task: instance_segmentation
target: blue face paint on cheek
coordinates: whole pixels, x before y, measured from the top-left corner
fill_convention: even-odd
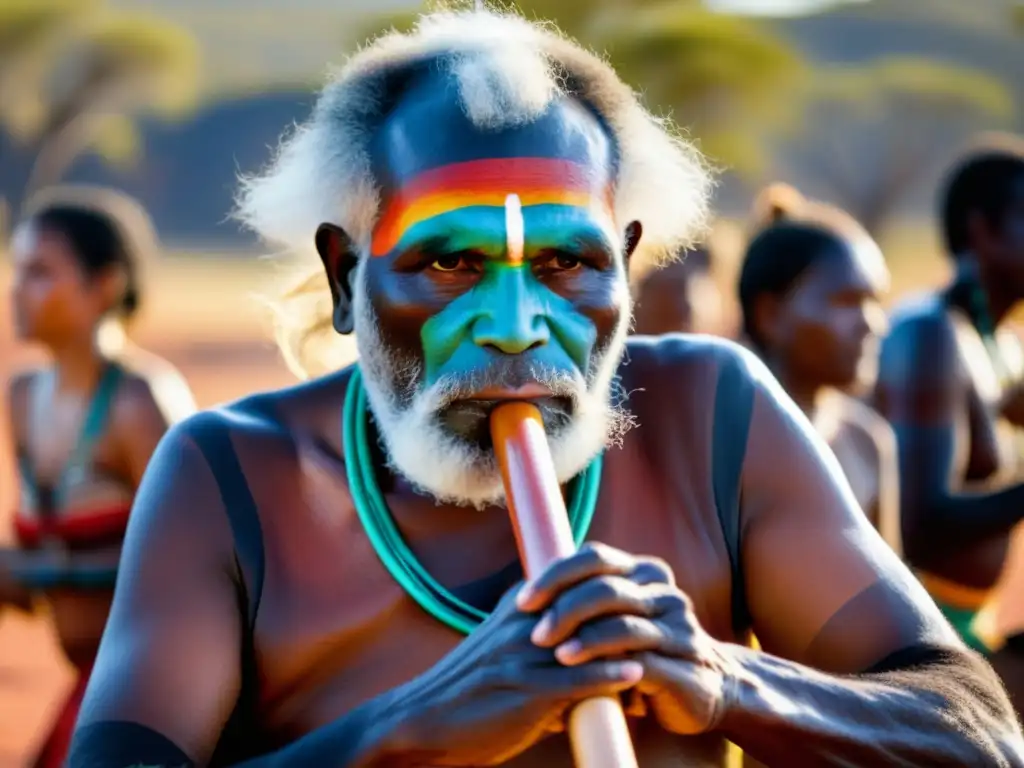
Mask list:
[[[424,354],[426,385],[434,384],[441,376],[467,377],[482,370],[494,362],[495,354],[520,354],[529,351],[531,363],[562,372],[586,372],[597,337],[595,325],[569,301],[550,290],[534,276],[527,265],[511,265],[500,262],[488,262],[480,282],[427,321],[421,331]]]
[[[483,258],[483,272],[474,283],[456,279],[451,286],[469,285],[424,322],[420,332],[427,385],[446,375],[464,378],[487,368],[497,356],[528,353],[531,364],[565,373],[586,374],[600,332],[582,305],[599,312],[616,309],[616,291],[607,289],[625,278],[622,270],[612,264],[605,272],[590,266],[552,276],[544,264],[555,257],[544,252],[604,254],[605,264],[613,251],[614,233],[610,217],[597,205],[590,207],[549,203],[520,207],[514,195],[515,207],[475,206],[452,211],[419,222],[406,231],[401,241],[414,253],[418,242],[445,255],[468,250]],[[444,296],[444,284],[427,270],[417,277],[438,286],[437,298]],[[514,246],[511,228],[518,216],[519,244]],[[535,255],[543,260],[536,274],[529,260]]]

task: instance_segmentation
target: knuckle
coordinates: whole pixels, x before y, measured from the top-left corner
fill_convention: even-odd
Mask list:
[[[655,557],[645,557],[639,563],[634,572],[634,576],[649,582],[658,582],[671,584],[675,583],[673,570],[665,560]]]
[[[606,561],[609,549],[606,545],[599,542],[586,542],[579,548],[578,553],[579,557],[587,562],[592,562],[594,563]]]
[[[610,678],[611,676],[607,669],[607,665],[599,663],[593,663],[568,668],[568,682],[571,687],[576,688],[582,688],[590,686]]]
[[[618,600],[622,596],[623,590],[623,586],[618,579],[607,578],[594,579],[588,586],[587,591],[587,599],[601,602]]]
[[[633,630],[633,616],[615,616],[595,623],[585,628],[585,632],[581,633],[587,639],[594,641],[607,642],[630,635]]]
[[[655,611],[662,614],[669,613],[682,614],[688,616],[692,615],[693,607],[691,599],[685,593],[680,590],[672,588],[660,591],[655,595],[652,601]]]

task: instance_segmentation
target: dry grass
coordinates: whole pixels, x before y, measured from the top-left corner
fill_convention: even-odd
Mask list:
[[[254,390],[275,388],[293,381],[268,341],[266,313],[252,296],[267,287],[268,266],[259,262],[204,257],[168,260],[154,266],[148,275],[147,304],[136,333],[141,344],[174,362],[190,380],[201,406],[236,398]],[[70,678],[44,621],[24,621],[13,616],[3,616],[0,632],[0,768],[18,768],[40,738]],[[884,243],[893,269],[895,297],[908,290],[935,284],[945,278],[945,266],[938,255],[934,236],[927,229],[907,227],[897,231]],[[7,300],[8,269],[0,264],[0,367],[0,380],[5,380],[10,371],[35,359],[33,353],[18,349],[11,338]],[[7,436],[0,431],[0,510],[9,510],[13,500],[10,490],[13,482]],[[736,259],[726,257],[721,279],[728,284]],[[728,253],[730,236],[724,233],[722,245]],[[0,538],[6,540],[6,524]]]

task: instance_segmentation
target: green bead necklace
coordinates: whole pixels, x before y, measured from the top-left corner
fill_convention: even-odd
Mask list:
[[[376,478],[368,432],[369,415],[366,393],[358,365],[350,376],[342,417],[342,436],[349,489],[356,512],[378,557],[394,579],[423,609],[440,621],[459,632],[468,634],[487,618],[488,614],[462,601],[436,581],[418,561],[402,537],[391,515]],[[592,523],[601,484],[602,457],[600,453],[572,483],[568,508],[568,515],[575,543],[579,545],[584,541]]]

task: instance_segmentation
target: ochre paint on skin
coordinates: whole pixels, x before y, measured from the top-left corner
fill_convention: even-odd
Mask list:
[[[429,385],[445,374],[462,375],[485,369],[492,361],[495,350],[505,354],[520,354],[531,350],[531,362],[546,369],[568,373],[585,371],[597,337],[596,327],[571,302],[550,289],[533,273],[525,256],[527,236],[526,218],[521,196],[517,192],[504,195],[504,258],[486,258],[480,280],[425,323],[421,332],[424,354],[426,381]],[[572,230],[586,224],[594,231],[604,230],[589,194],[586,207],[546,204],[528,209],[540,213],[538,228],[554,238],[549,246],[564,245]],[[489,239],[482,230],[481,241]]]
[[[587,169],[571,161],[548,158],[503,158],[471,161],[442,166],[420,174],[401,187],[390,200],[375,230],[371,245],[371,256],[384,256],[394,251],[419,225],[446,214],[470,207],[504,208],[510,191],[515,191],[523,207],[554,205],[582,208],[600,207],[607,216],[610,209],[610,190],[605,190],[604,199],[595,199],[593,181]]]

